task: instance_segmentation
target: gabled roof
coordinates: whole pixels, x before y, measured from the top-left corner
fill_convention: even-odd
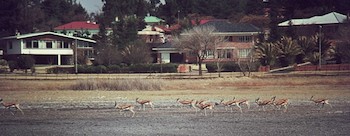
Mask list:
[[[74,21],[76,22],[72,22],[59,26],[55,27],[54,30],[80,30],[82,29],[87,30],[85,29],[92,30],[99,30],[99,25],[95,23],[97,22],[85,21]]]
[[[291,25],[310,25],[317,24],[315,25],[331,24],[335,24],[342,23],[347,20],[347,16],[336,12],[332,12],[321,16],[315,16],[310,18],[300,19],[293,19],[285,21],[277,25],[280,26],[289,26],[291,22]]]
[[[223,20],[214,20],[212,21],[208,21],[208,22],[198,26],[211,26],[215,27],[216,31],[216,33],[258,33],[262,31],[257,27],[251,24],[233,23]]]
[[[70,36],[62,34],[51,32],[40,32],[38,33],[32,33],[19,35],[6,37],[1,38],[0,40],[16,39],[23,39],[33,37],[47,35],[52,35],[61,37],[66,38],[73,40],[77,39],[78,40],[87,42],[96,43],[96,41],[94,40],[82,38],[78,37]]]

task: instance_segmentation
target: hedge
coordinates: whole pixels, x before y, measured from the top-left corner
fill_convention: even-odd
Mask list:
[[[96,66],[90,65],[79,65],[78,68],[78,73],[161,73],[159,72],[166,73],[176,73],[177,71],[178,64],[175,64],[169,63],[167,64],[136,64],[128,66],[111,65],[106,67],[107,66],[101,65]],[[52,73],[56,74],[61,73],[75,73],[75,71],[74,67],[53,67],[55,68],[51,68],[47,69],[47,73]]]

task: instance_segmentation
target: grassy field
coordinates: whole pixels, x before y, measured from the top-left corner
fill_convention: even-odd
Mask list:
[[[350,102],[350,76],[304,76],[306,77],[298,76],[293,77],[281,76],[275,77],[257,77],[253,78],[241,77],[206,79],[139,79],[145,84],[151,83],[160,85],[160,89],[138,90],[128,90],[124,91],[100,89],[88,90],[75,90],[71,87],[85,81],[85,79],[71,80],[0,80],[0,96],[6,101],[16,101],[22,103],[32,104],[41,103],[73,103],[118,101],[123,102],[134,102],[135,98],[150,99],[156,102],[175,102],[175,98],[188,99],[205,99],[216,102],[222,99],[242,98],[246,98],[252,101],[259,97],[263,99],[268,99],[274,96],[281,98],[290,98],[292,103],[306,102],[313,94],[316,97],[327,97],[334,103],[346,103]],[[117,79],[103,79],[111,84],[120,81]],[[101,80],[97,80],[89,79],[95,82],[101,82]],[[130,83],[135,86],[141,83]]]

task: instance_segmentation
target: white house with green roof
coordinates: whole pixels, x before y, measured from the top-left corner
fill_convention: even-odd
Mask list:
[[[145,21],[147,25],[153,25],[157,24],[158,25],[165,22],[164,20],[154,16],[147,15],[144,19],[144,21]]]

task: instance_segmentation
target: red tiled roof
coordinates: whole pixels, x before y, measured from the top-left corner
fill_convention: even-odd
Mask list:
[[[99,25],[97,24],[95,23],[97,22],[83,21],[74,21],[76,22],[72,22],[59,26],[55,27],[54,30],[66,30],[64,29],[68,30],[73,29],[73,30],[82,29],[89,29],[89,30],[93,29],[97,29],[97,30],[99,29]]]

